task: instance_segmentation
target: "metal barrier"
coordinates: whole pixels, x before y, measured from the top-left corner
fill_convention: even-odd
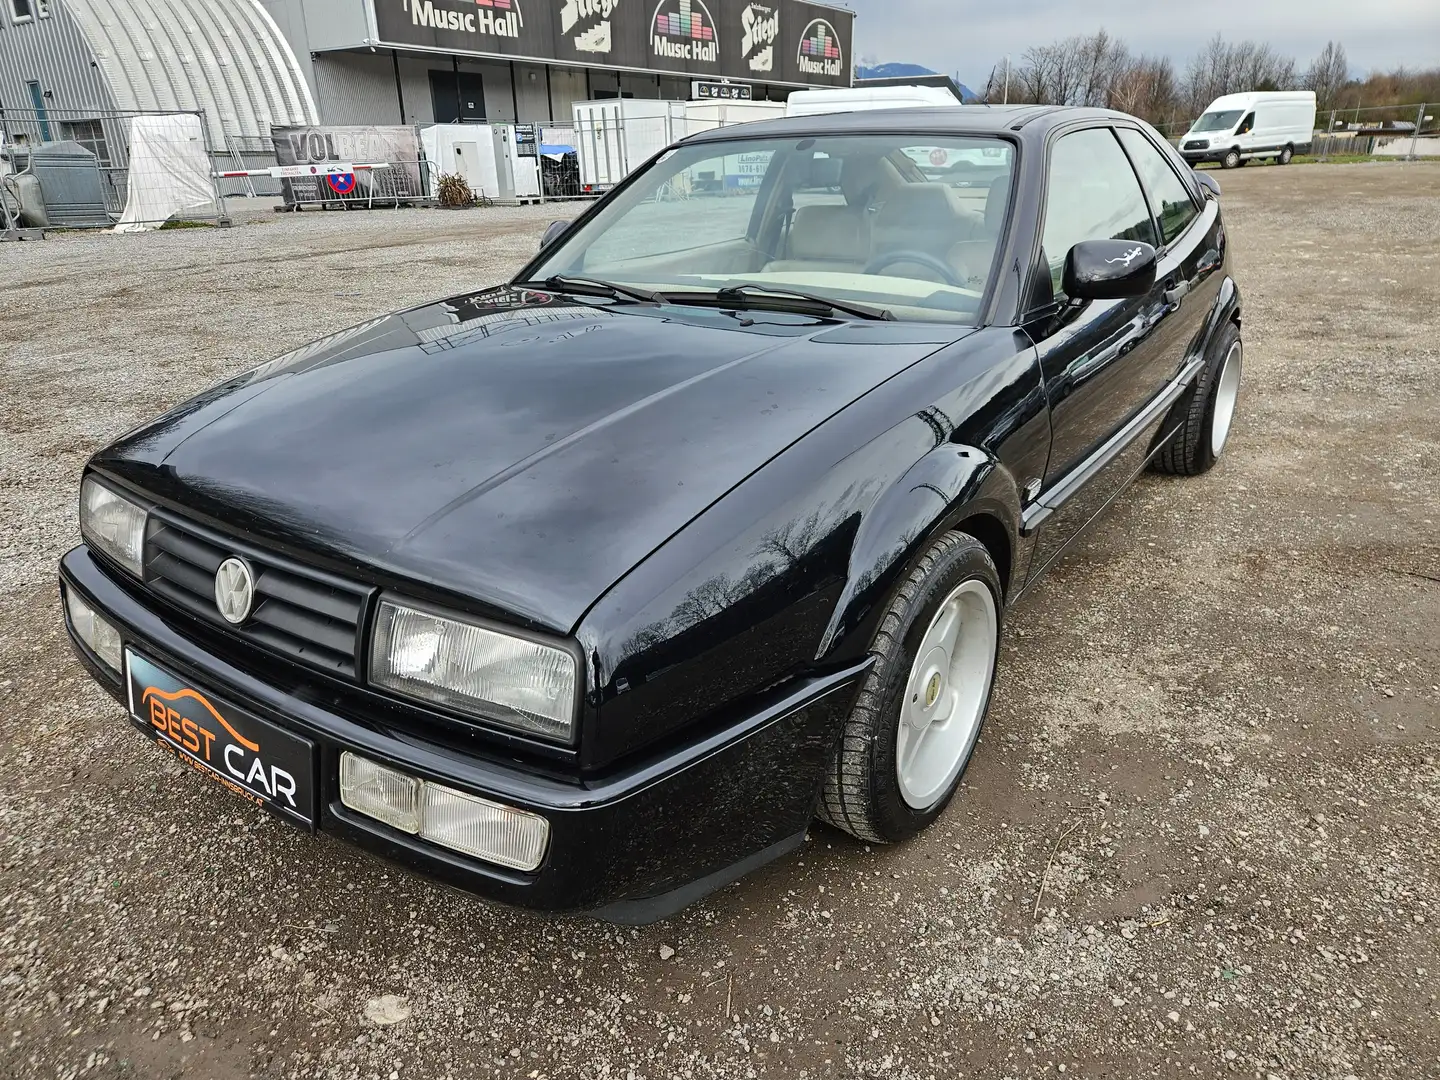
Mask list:
[[[572,125],[542,125],[539,129],[539,166],[542,198],[547,201],[559,201],[594,197],[594,193],[584,192],[581,182],[576,128]]]
[[[1440,106],[1434,102],[1393,106],[1384,106],[1329,111],[1327,129],[1317,132],[1313,151],[1320,160],[1338,156],[1363,155],[1392,159],[1417,160],[1421,157],[1440,156],[1440,124],[1435,123]]]
[[[149,182],[164,183],[164,176],[137,175],[132,158],[132,124],[137,118],[196,116],[204,152],[212,162],[218,160],[203,110],[117,110],[45,108],[40,110],[5,107],[0,108],[0,171],[40,178],[50,160],[51,191],[42,191],[46,205],[60,207],[59,213],[44,215],[49,228],[112,228],[125,209],[132,183]],[[228,224],[219,187],[212,184],[209,201],[174,215],[189,220]],[[139,224],[162,225],[164,220],[143,221]]]

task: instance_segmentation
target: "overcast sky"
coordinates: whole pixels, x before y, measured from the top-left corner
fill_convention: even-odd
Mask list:
[[[1217,29],[1229,40],[1255,39],[1295,57],[1302,70],[1330,37],[1343,42],[1355,75],[1396,66],[1425,67],[1440,65],[1440,0],[1207,0],[1203,3],[1136,3],[1132,0],[1010,0],[969,3],[959,0],[834,0],[857,11],[855,48],[857,56],[887,62],[914,62],[951,75],[958,71],[962,82],[980,90],[992,66],[1008,52],[1015,61],[1027,47],[1074,34],[1090,33],[1102,27],[1128,42],[1133,51],[1169,55],[1182,73],[1187,60]]]

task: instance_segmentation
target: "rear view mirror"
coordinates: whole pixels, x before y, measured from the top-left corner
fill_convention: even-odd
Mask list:
[[[1140,242],[1116,240],[1090,240],[1072,246],[1066,258],[1062,282],[1063,292],[1072,299],[1085,300],[1119,299],[1143,295],[1153,287],[1156,273],[1156,252],[1153,246]]]
[[[562,234],[567,230],[571,223],[569,220],[557,220],[550,223],[545,230],[540,241],[539,247],[541,251],[549,246]]]
[[[1194,170],[1197,180],[1203,189],[1207,191],[1218,199],[1221,193],[1221,188],[1218,182],[1210,173]]]
[[[837,157],[824,157],[818,156],[811,159],[805,186],[809,188],[818,188],[822,189],[839,187],[843,160]]]

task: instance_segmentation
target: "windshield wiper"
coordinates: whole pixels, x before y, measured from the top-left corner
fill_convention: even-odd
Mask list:
[[[588,295],[608,297],[614,299],[627,299],[645,303],[663,304],[670,303],[662,294],[653,291],[592,278],[554,275],[541,281],[526,281],[512,283],[520,287],[541,286],[553,292],[567,292],[579,295]]]
[[[758,294],[768,298],[797,300],[810,305],[868,320],[893,321],[895,316],[887,309],[838,300],[802,291],[756,283],[743,283],[716,290],[714,294],[716,301],[723,305],[745,306],[747,294]]]

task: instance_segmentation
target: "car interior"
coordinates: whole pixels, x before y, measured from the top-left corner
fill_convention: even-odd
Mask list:
[[[653,289],[671,287],[717,288],[738,281],[877,304],[905,317],[949,319],[975,311],[988,281],[1011,198],[1012,158],[1008,144],[993,138],[949,138],[913,145],[898,137],[849,136],[787,144],[759,142],[701,145],[657,165],[652,179],[615,199],[572,244],[557,250],[552,272],[621,281]]]
[[[978,291],[983,290],[1003,224],[1009,197],[1010,175],[1008,169],[976,189],[925,177],[907,159],[897,165],[898,152],[881,156],[859,153],[842,159],[838,181],[843,202],[821,202],[797,205],[777,257],[763,265],[766,272],[884,273],[888,275],[943,282]],[[805,192],[796,192],[795,201],[800,204]]]

